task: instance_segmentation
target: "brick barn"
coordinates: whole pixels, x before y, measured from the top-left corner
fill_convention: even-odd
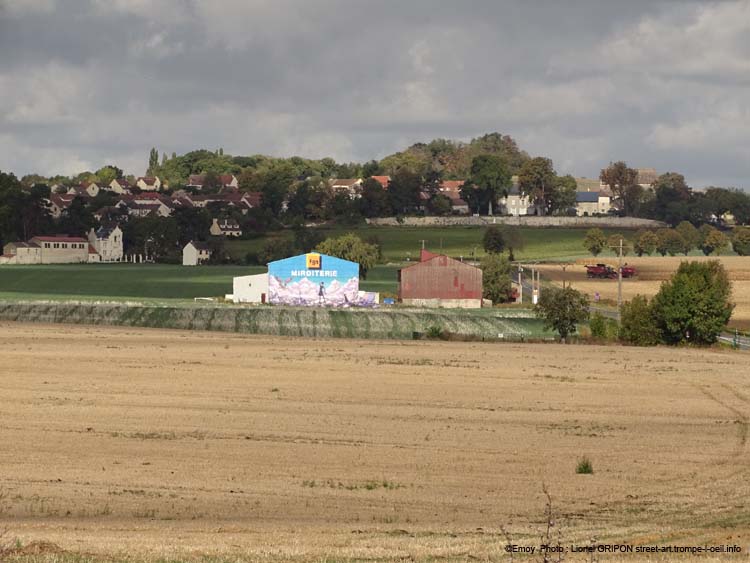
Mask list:
[[[482,273],[481,269],[443,255],[434,254],[422,249],[419,263],[400,269],[398,274],[399,284],[399,299],[403,304],[420,306],[456,308],[478,308],[482,306]]]

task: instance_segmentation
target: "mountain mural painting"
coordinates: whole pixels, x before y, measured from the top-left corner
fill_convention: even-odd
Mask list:
[[[359,264],[319,253],[308,253],[268,263],[269,287],[269,303],[276,304],[302,306],[318,306],[341,307],[360,305],[359,278]]]

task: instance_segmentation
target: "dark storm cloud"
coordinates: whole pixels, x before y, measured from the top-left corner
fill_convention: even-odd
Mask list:
[[[475,1],[471,2],[327,0],[313,2],[241,0],[202,2],[195,0],[0,0],[0,168],[23,172],[73,172],[115,161],[132,173],[142,173],[150,146],[169,152],[221,147],[234,154],[264,153],[367,160],[434,137],[467,138],[495,130],[512,135],[532,154],[549,155],[560,171],[593,177],[609,160],[625,159],[632,165],[682,171],[696,185],[718,183],[747,186],[750,158],[750,71],[750,2],[519,2]]]

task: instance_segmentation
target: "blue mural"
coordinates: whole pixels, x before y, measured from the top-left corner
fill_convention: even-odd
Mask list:
[[[336,307],[357,305],[359,300],[359,264],[319,253],[308,253],[268,263],[269,287],[269,303],[274,304],[314,306],[332,306]]]

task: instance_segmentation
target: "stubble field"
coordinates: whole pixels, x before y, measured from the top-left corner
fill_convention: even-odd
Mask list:
[[[19,546],[35,545],[48,556],[17,556],[18,561],[78,561],[75,552],[132,560],[228,558],[221,561],[505,560],[503,526],[519,545],[536,545],[545,521],[543,483],[550,492],[564,545],[586,545],[593,536],[605,543],[700,545],[738,544],[747,553],[750,524],[750,453],[747,445],[750,387],[746,354],[722,350],[425,342],[393,342],[276,338],[176,331],[2,323],[0,327],[0,529]],[[588,455],[595,473],[576,475],[577,460]]]
[[[674,257],[626,257],[623,261],[635,267],[638,273],[637,277],[623,280],[623,300],[627,301],[638,294],[651,297],[659,291],[662,282],[669,279],[681,262],[686,260],[693,261],[719,260],[725,267],[733,286],[733,300],[736,305],[729,326],[750,331],[750,257],[729,256],[715,257],[692,256],[688,257]],[[601,299],[615,303],[617,299],[617,279],[589,279],[586,275],[585,264],[605,263],[617,268],[617,258],[607,257],[578,259],[575,264],[566,265],[565,270],[559,265],[543,265],[539,266],[543,276],[549,280],[559,284],[564,280],[573,287],[589,295],[592,300],[598,291]]]

